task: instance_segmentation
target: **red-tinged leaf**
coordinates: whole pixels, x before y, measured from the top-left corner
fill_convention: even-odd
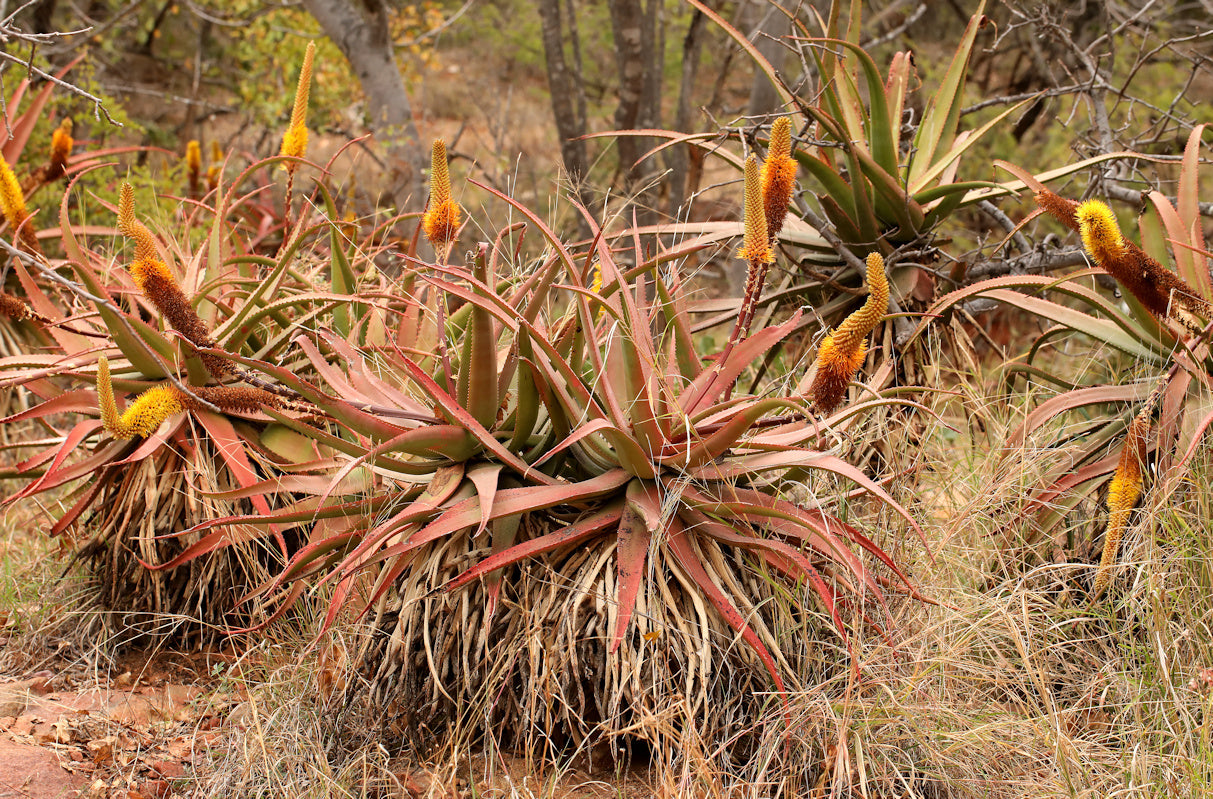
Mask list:
[[[691,511],[687,515],[688,529],[713,538],[726,544],[752,552],[769,552],[787,560],[795,566],[794,576],[807,579],[825,605],[839,633],[846,639],[847,635],[834,601],[834,593],[826,584],[817,570],[801,552],[783,542],[755,536],[744,536],[725,525],[711,520],[703,514]],[[871,584],[874,594],[884,600],[875,584]]]
[[[93,391],[87,390],[77,390],[64,393],[45,401],[33,407],[9,416],[0,419],[0,425],[13,423],[35,418],[43,418],[49,415],[58,413],[85,412],[96,410],[98,406],[97,394]]]
[[[679,397],[679,404],[688,415],[693,415],[707,407],[721,395],[751,363],[789,335],[799,322],[801,314],[798,309],[790,319],[780,325],[764,328],[735,346],[725,363],[718,362],[704,370]]]
[[[1148,197],[1166,228],[1168,235],[1174,242],[1191,243],[1188,227],[1167,198],[1157,190],[1149,191]],[[1197,261],[1203,266],[1206,260],[1202,257],[1198,258],[1196,253],[1186,247],[1178,247],[1173,250],[1173,256],[1176,262],[1178,274],[1191,285],[1196,286],[1192,279],[1196,277]]]
[[[557,485],[556,481],[526,463],[509,451],[487,430],[452,398],[437,385],[429,375],[410,359],[404,358],[404,365],[410,376],[428,394],[437,401],[441,410],[455,422],[463,427],[480,442],[482,446],[525,478],[549,486]]]
[[[499,490],[489,519],[494,519],[529,513],[562,505],[574,505],[609,494],[626,484],[633,476],[622,469],[617,469],[578,483]],[[472,497],[453,506],[405,542],[386,548],[376,556],[375,561],[385,560],[408,552],[452,533],[475,526],[481,515],[478,498]],[[376,536],[380,528],[371,533]],[[412,517],[406,521],[416,521]]]
[[[617,600],[618,611],[616,624],[609,650],[611,655],[616,652],[630,623],[645,573],[649,549],[654,537],[661,534],[663,526],[660,491],[658,485],[634,480],[627,485],[625,506],[618,526],[616,555],[617,573]]]
[[[480,523],[475,536],[479,537],[486,528],[492,515],[494,500],[498,490],[500,474],[503,467],[499,464],[485,464],[473,465],[466,474],[475,487],[479,501],[480,515]]]
[[[260,631],[272,624],[290,609],[308,587],[305,582],[296,582],[287,592],[286,596],[280,600],[278,606],[273,613],[261,622],[246,628],[230,629],[225,630],[225,634],[234,636],[252,633]],[[239,604],[250,598],[251,595],[243,598]]]
[[[1199,203],[1199,157],[1203,133],[1207,125],[1199,124],[1193,128],[1186,143],[1177,191],[1178,216],[1187,229],[1187,234],[1180,239],[1199,249],[1205,247]],[[1213,282],[1203,259],[1182,259],[1176,251],[1176,259],[1180,275],[1206,299],[1213,299]],[[1184,266],[1189,266],[1191,271],[1185,272]]]
[[[1025,513],[1040,509],[1053,506],[1057,498],[1074,490],[1082,485],[1114,473],[1121,453],[1117,452],[1098,461],[1080,468],[1045,487],[1033,492],[1030,499],[1025,505]]]
[[[1153,386],[1146,383],[1135,383],[1126,385],[1097,386],[1070,391],[1047,400],[1031,411],[1022,423],[1008,436],[1004,451],[1021,446],[1026,437],[1058,415],[1082,407],[1099,404],[1122,403],[1134,403],[1142,400],[1149,395]]]
[[[724,455],[732,447],[744,444],[741,440],[761,418],[780,408],[790,409],[794,413],[803,411],[803,404],[782,398],[773,398],[762,400],[737,408],[729,420],[690,447],[685,446],[687,442],[681,442],[682,452],[676,452],[672,446],[665,451],[674,451],[671,455],[662,454],[659,459],[662,464],[685,469],[697,469]]]
[[[502,552],[493,554],[443,585],[442,590],[447,592],[460,588],[475,579],[491,572],[567,545],[576,544],[619,522],[623,512],[623,502],[617,502],[564,528],[518,544]]]
[[[731,628],[740,634],[756,653],[772,678],[776,689],[780,693],[786,716],[788,712],[788,699],[784,683],[771,654],[733,604],[714,582],[705,570],[699,554],[694,548],[682,524],[677,518],[671,522],[667,546],[691,582],[698,586]]]
[[[344,495],[356,494],[361,496],[371,489],[366,476],[348,480],[334,489],[332,477],[317,475],[283,474],[262,480],[248,487],[216,492],[204,491],[203,495],[219,500],[228,501],[269,494],[282,493],[301,494],[325,498],[331,494]]]
[[[98,477],[90,482],[85,491],[77,500],[52,526],[49,533],[53,537],[57,537],[74,524],[76,520],[92,503],[101,490],[110,484],[120,471],[116,469],[105,469]]]
[[[216,449],[227,466],[229,471],[241,486],[247,488],[257,484],[259,479],[248,459],[245,440],[238,436],[228,418],[208,411],[196,411],[195,416],[211,437]],[[256,510],[267,516],[270,514],[270,507],[264,495],[253,495],[248,498]],[[280,529],[271,523],[269,529],[279,544],[283,555],[287,556],[287,545]]]
[[[521,524],[522,516],[518,515],[500,519],[493,523],[491,555],[499,555],[515,545],[518,530]],[[482,632],[487,636],[498,605],[503,575],[500,570],[494,570],[485,577],[486,606]]]
[[[8,137],[0,150],[9,164],[17,163],[36,125],[42,117],[42,112],[57,82],[47,80],[41,87],[30,103],[14,121],[8,125]],[[61,80],[70,69],[84,59],[87,53],[82,52],[54,75]],[[19,97],[16,93],[9,108],[16,109]],[[22,82],[26,86],[30,85],[28,80]]]
[[[17,500],[34,494],[49,487],[66,459],[84,439],[102,426],[100,421],[89,419],[81,422],[74,426],[65,437],[63,442],[56,452],[52,463],[48,470],[36,481],[5,501],[5,505]],[[27,467],[24,463],[18,465],[18,469],[22,470]]]

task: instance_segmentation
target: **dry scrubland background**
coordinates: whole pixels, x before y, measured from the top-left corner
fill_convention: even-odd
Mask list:
[[[1107,521],[1105,489],[1128,424],[1180,348],[1107,279],[1089,277],[1049,315],[1023,303],[966,297],[910,345],[892,320],[878,329],[866,367],[913,391],[920,410],[891,413],[831,432],[829,446],[878,479],[924,528],[925,548],[890,505],[847,495],[840,480],[809,482],[842,518],[866,531],[931,602],[917,601],[888,581],[888,637],[856,621],[844,647],[822,611],[799,612],[794,598],[760,579],[749,583],[791,667],[789,704],[736,701],[698,730],[672,704],[649,706],[615,737],[595,744],[487,736],[475,702],[435,735],[378,728],[377,708],[341,701],[377,675],[358,665],[370,633],[347,612],[322,636],[325,588],[281,624],[240,639],[127,641],[93,611],[96,576],[72,560],[74,541],[43,534],[64,508],[56,494],[8,505],[0,530],[0,671],[28,692],[63,696],[67,707],[89,689],[148,691],[150,711],[125,717],[101,707],[36,728],[24,704],[0,735],[98,765],[80,784],[100,796],[667,796],[1180,797],[1213,796],[1213,573],[1209,448],[1152,453],[1142,507],[1131,517],[1109,593],[1089,595]],[[48,70],[85,53],[67,79],[101,99],[121,128],[95,116],[90,99],[56,89],[30,137],[40,143],[69,115],[80,148],[139,146],[115,168],[85,175],[67,208],[116,203],[120,178],[136,185],[136,206],[158,234],[177,223],[187,141],[216,142],[235,168],[277,153],[307,41],[318,43],[309,119],[311,160],[331,164],[330,184],[341,222],[368,231],[393,219],[389,201],[420,211],[431,138],[446,138],[455,194],[473,221],[459,251],[519,217],[489,192],[505,192],[572,242],[586,233],[572,198],[623,225],[740,220],[739,171],[721,160],[672,148],[637,168],[631,164],[659,139],[590,137],[578,151],[567,136],[641,127],[718,133],[722,149],[762,148],[781,101],[746,53],[691,6],[673,1],[624,4],[630,18],[587,2],[365,3],[389,20],[417,138],[398,128],[346,147],[374,122],[345,58],[302,5],[243,2],[58,2],[32,3],[9,22],[25,32],[92,30],[42,43],[33,60]],[[1015,105],[964,157],[957,180],[1007,181],[995,158],[1037,174],[1122,150],[1156,157],[1095,162],[1048,184],[1066,198],[1108,197],[1129,238],[1137,240],[1143,188],[1182,196],[1180,157],[1213,86],[1213,9],[1203,2],[992,3],[969,64],[959,126],[973,131]],[[891,248],[897,295],[911,312],[935,311],[946,292],[994,277],[1029,293],[1084,263],[1077,235],[1046,218],[1015,228],[1035,207],[1027,195],[965,206]],[[903,117],[907,143],[942,81],[976,3],[867,3],[857,38],[884,74],[898,51],[913,50],[923,90],[910,93]],[[787,290],[758,326],[785,321],[798,306],[834,325],[865,291],[855,270],[827,256],[793,268],[785,250],[768,286]],[[686,259],[683,272],[700,320],[721,313],[724,323],[696,332],[699,349],[717,353],[727,337],[746,278],[734,241]],[[812,65],[767,3],[708,3],[750,38],[799,97],[815,103]],[[1188,384],[1162,404],[1186,409],[1186,432],[1209,414],[1207,354],[1194,355]],[[824,328],[796,333],[769,370],[800,380]],[[1057,496],[1052,517],[1027,502],[1035,489],[1097,462],[1099,479]],[[416,221],[384,226],[375,279],[392,280]],[[1074,413],[1044,420],[1032,410],[1078,386],[1112,386],[1097,405],[1070,399]],[[1159,226],[1142,247],[1204,265],[1172,240],[1201,241],[1196,230]],[[743,685],[770,688],[754,657],[741,654]],[[821,186],[801,169],[802,207],[816,209]],[[14,424],[2,433],[12,443],[51,432]],[[7,97],[27,73],[11,62],[2,76]],[[625,21],[642,33],[632,53],[616,30]],[[1115,320],[1092,334],[1071,312]],[[559,41],[564,83],[552,92],[553,54]],[[206,230],[183,227],[182,247],[200,246]],[[730,697],[729,675],[704,688],[705,695]],[[787,712],[795,730],[794,750],[778,738]],[[144,631],[172,631],[181,619],[151,619]],[[52,210],[61,197],[46,189],[30,204]],[[585,164],[574,181],[557,156]],[[30,58],[28,46],[8,43],[9,56]],[[721,653],[746,649],[724,634]],[[753,725],[754,735],[713,735]],[[1180,200],[1180,213],[1210,211]]]

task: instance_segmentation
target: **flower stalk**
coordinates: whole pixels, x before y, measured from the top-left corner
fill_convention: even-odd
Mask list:
[[[790,117],[780,117],[773,123],[767,157],[763,165],[761,178],[764,213],[769,237],[773,241],[782,229],[795,185],[797,163],[792,157],[791,122]]]

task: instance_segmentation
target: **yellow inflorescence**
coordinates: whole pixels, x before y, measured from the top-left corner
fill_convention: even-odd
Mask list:
[[[774,256],[770,243],[758,166],[756,157],[752,154],[745,163],[744,192],[744,229],[743,246],[737,255],[752,265],[774,263]]]
[[[767,158],[763,165],[761,179],[764,211],[769,237],[774,238],[782,228],[795,184],[797,166],[796,161],[792,158],[791,121],[789,117],[780,117],[773,124]]]
[[[459,206],[452,198],[445,143],[442,139],[435,139],[432,146],[430,192],[430,198],[423,220],[423,227],[426,237],[436,249],[442,249],[453,243],[457,234],[461,220],[461,211]]]
[[[15,230],[21,226],[28,217],[24,196],[19,182],[10,166],[4,158],[0,155],[0,209],[11,228]]]
[[[315,48],[313,41],[308,43],[297,86],[290,124],[282,142],[281,155],[300,158],[305,157],[308,137],[306,122]],[[286,167],[289,171],[293,171],[295,164],[287,162]]]
[[[1098,597],[1106,588],[1110,580],[1112,568],[1116,561],[1120,543],[1131,513],[1142,495],[1143,479],[1143,464],[1145,459],[1147,439],[1151,425],[1152,407],[1152,402],[1131,423],[1126,436],[1126,440],[1113,477],[1109,485],[1107,504],[1109,512],[1101,561],[1093,585],[1093,594]]]
[[[170,384],[155,386],[137,397],[121,416],[118,415],[110,377],[108,361],[103,355],[98,362],[97,385],[103,428],[114,437],[124,439],[139,437],[145,438],[153,434],[168,417],[184,410],[181,391]]]
[[[1111,209],[1104,203],[1098,200],[1089,200],[1078,205],[1076,215],[1080,233],[1086,250],[1097,263],[1104,267],[1124,257],[1126,249],[1124,239]]]
[[[121,233],[135,242],[135,256],[137,261],[152,261],[157,260],[158,256],[154,238],[146,226],[134,216],[134,193],[131,184],[124,182],[120,188],[118,227]]]
[[[863,306],[848,316],[822,343],[817,356],[817,372],[810,390],[810,396],[815,405],[824,412],[832,411],[841,401],[848,385],[862,365],[865,354],[867,337],[886,314],[889,298],[889,286],[884,268],[884,261],[880,253],[870,253],[866,261],[866,275],[870,293]]]
[[[160,299],[154,295],[166,284],[177,286],[176,278],[164,263],[153,258],[135,261],[129,268],[132,277],[142,293],[153,300]]]
[[[191,190],[196,190],[199,185],[201,170],[201,146],[199,141],[195,140],[190,140],[187,144],[185,159],[187,170],[187,178]]]

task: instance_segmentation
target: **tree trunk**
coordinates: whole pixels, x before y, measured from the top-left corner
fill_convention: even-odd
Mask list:
[[[582,137],[587,131],[586,99],[580,64],[580,48],[573,5],[569,2],[567,24],[575,69],[570,69],[565,57],[565,22],[562,18],[561,0],[539,0],[538,5],[549,87],[549,95],[559,138],[564,168],[582,203],[588,207],[592,199],[585,181],[589,169],[586,142]]]
[[[397,206],[415,211],[425,203],[424,187],[428,148],[422,144],[413,116],[410,100],[397,64],[389,34],[387,6],[382,0],[303,0],[303,5],[317,20],[327,36],[337,45],[349,62],[365,94],[370,127],[387,158],[389,179]]]
[[[760,54],[778,70],[782,70],[788,51],[781,38],[791,33],[791,21],[785,11],[774,3],[760,2],[755,9],[758,19],[748,36]],[[747,107],[747,116],[756,116],[770,114],[781,110],[779,94],[767,75],[756,68]]]
[[[660,126],[660,107],[663,33],[661,27],[661,9],[659,0],[612,0],[610,8],[619,76],[619,101],[614,120],[618,130],[656,127]],[[644,184],[656,173],[656,164],[651,160],[640,161],[641,156],[653,145],[652,139],[622,136],[617,143],[626,191],[635,198],[638,219],[642,224],[654,222],[657,216],[655,208],[656,190]]]

